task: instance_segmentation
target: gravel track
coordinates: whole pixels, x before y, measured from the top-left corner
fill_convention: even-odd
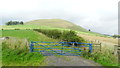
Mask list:
[[[88,60],[79,56],[47,56],[47,57],[44,61],[47,65],[45,66],[102,66],[100,64],[93,62],[95,61]]]

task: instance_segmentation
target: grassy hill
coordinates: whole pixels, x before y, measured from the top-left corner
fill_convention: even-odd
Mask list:
[[[80,26],[77,25],[72,23],[72,22],[67,21],[62,19],[40,19],[36,20],[26,22],[24,25],[12,25],[6,26],[8,25],[0,26],[0,31],[1,29],[8,30],[21,29],[25,30],[23,29],[51,29],[66,30],[71,30],[69,29],[74,30],[78,33],[90,35],[101,36],[107,37],[106,36],[99,33],[94,32],[90,32]]]
[[[75,30],[80,31],[87,32],[85,31],[88,31],[83,28],[68,21],[60,19],[38,19],[40,20],[35,20],[24,23],[27,25],[33,25],[46,26],[58,28],[63,28]]]
[[[53,29],[65,30],[66,29],[67,30],[72,29],[70,30],[74,30],[79,33],[91,35],[102,36],[106,36],[95,32],[90,32],[80,26],[77,25],[71,22],[61,19],[37,19],[39,20],[35,20],[27,22],[25,24],[26,26],[30,25],[28,26],[33,26],[34,28],[38,27],[42,28]],[[37,27],[34,27],[35,26]]]

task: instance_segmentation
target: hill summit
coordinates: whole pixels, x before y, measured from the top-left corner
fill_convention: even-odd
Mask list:
[[[80,31],[84,31],[84,32],[88,30],[86,30],[80,26],[77,25],[72,23],[72,22],[67,21],[62,19],[37,19],[39,20],[35,20],[27,22],[26,23],[26,24],[31,25],[36,25],[43,26],[47,26],[59,28],[63,28],[75,30]]]

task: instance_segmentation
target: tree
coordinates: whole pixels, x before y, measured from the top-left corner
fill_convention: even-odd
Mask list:
[[[92,31],[90,29],[87,31]]]
[[[23,26],[23,21],[19,22],[20,21],[10,21],[5,24],[7,25],[17,25],[22,24]]]
[[[7,25],[11,25],[12,21],[10,21],[5,24]]]
[[[120,38],[120,35],[113,35],[112,37],[116,38]]]
[[[22,20],[19,24],[23,25],[24,24]]]
[[[12,20],[11,25],[16,25],[20,23],[17,21],[13,21]]]

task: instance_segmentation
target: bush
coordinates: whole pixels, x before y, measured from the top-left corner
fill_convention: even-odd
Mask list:
[[[120,38],[120,35],[113,35],[112,37],[116,38]]]
[[[83,42],[81,43],[85,42],[83,38],[78,36],[77,36],[76,32],[72,30],[68,31],[61,31],[56,29],[52,30],[44,29],[34,29],[34,30],[42,33],[51,38],[58,39],[59,39],[66,42]],[[75,44],[76,46],[81,44]],[[70,45],[72,45],[71,43]]]
[[[24,24],[23,21],[19,22],[20,21],[10,21],[5,24],[7,25],[19,25],[19,24],[23,25]]]
[[[15,29],[13,30],[21,30],[17,28]]]

